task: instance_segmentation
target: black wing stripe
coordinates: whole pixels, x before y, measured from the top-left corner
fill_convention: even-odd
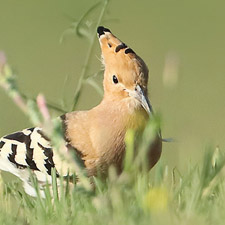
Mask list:
[[[26,147],[26,155],[23,157],[27,157],[25,159],[25,163],[26,161],[27,165],[18,164],[15,160],[15,157],[17,153],[17,152],[15,149],[14,144],[12,144],[13,147],[12,151],[13,151],[12,155],[9,156],[9,160],[14,163],[18,166],[18,165],[21,167],[26,168],[27,166],[28,165],[30,169],[35,170],[36,170],[40,171],[37,166],[34,160],[33,159],[33,153],[34,149],[30,147],[31,145],[32,140],[31,137],[33,131],[34,133],[34,128],[29,128],[31,129],[27,129],[32,132],[28,135],[27,135],[22,132],[18,132],[8,135],[4,137],[5,139],[17,141],[21,143],[24,143]],[[38,132],[39,130],[36,132]],[[13,158],[12,156],[13,154]],[[42,136],[43,138],[43,135]]]
[[[10,162],[14,163],[17,167],[18,168],[22,169],[27,168],[27,166],[20,164],[15,161],[15,157],[17,153],[17,145],[13,144],[11,146],[12,153],[10,154],[9,154],[8,158]]]
[[[35,127],[27,129],[28,130],[32,132],[34,131]]]
[[[31,134],[27,136],[25,134],[24,137],[25,135],[25,140],[24,140],[26,147],[26,158],[25,160],[28,165],[29,165],[30,169],[36,170],[40,170],[37,167],[37,166],[34,160],[33,159],[33,150],[35,150],[30,147],[31,145],[31,138],[30,136]]]
[[[9,140],[13,140],[23,143],[25,142],[25,139],[26,135],[22,132],[17,132],[9,135],[5,136],[4,137],[4,138]]]
[[[51,174],[51,169],[54,168],[54,167],[50,164],[48,159],[43,160],[45,161],[45,164],[44,164],[47,170],[47,172],[50,176]]]
[[[41,136],[43,138],[47,141],[50,142],[50,140],[41,130],[37,130],[37,134],[38,132]]]
[[[38,142],[38,146],[44,151],[44,155],[47,157],[44,161],[45,161],[45,164],[44,164],[47,170],[47,172],[50,176],[51,174],[51,169],[55,167],[55,165],[53,159],[53,153],[52,148],[47,148],[43,146],[39,143]],[[59,176],[58,172],[56,171],[57,178]]]
[[[40,170],[37,168],[37,166],[34,160],[33,159],[33,148],[32,150],[29,146],[29,149],[27,145],[27,149],[26,158],[25,160],[28,165],[29,165],[30,169],[36,170]]]
[[[0,149],[4,146],[5,142],[4,141],[0,141]]]

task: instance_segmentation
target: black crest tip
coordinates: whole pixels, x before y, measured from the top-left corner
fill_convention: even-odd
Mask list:
[[[104,34],[106,33],[104,32],[110,32],[111,34],[111,31],[109,29],[102,26],[100,26],[97,28],[97,32],[99,36],[99,37]]]

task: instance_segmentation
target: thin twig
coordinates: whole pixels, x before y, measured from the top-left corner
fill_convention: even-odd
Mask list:
[[[90,64],[90,60],[92,55],[94,44],[95,38],[96,36],[97,35],[93,34],[87,54],[85,61],[84,66],[82,70],[81,75],[79,79],[76,91],[74,95],[74,98],[73,103],[74,101],[72,108],[72,112],[75,109],[77,101],[81,93],[81,92],[83,85],[83,81],[87,72],[88,65]],[[100,14],[96,25],[96,30],[99,25],[104,15],[106,8],[108,4],[109,0],[105,0],[104,3],[103,7]]]
[[[66,113],[66,111],[52,103],[49,103],[49,100],[47,100],[46,104],[48,107],[49,108],[53,109],[54,110],[62,113]],[[30,99],[31,100],[35,101],[37,100],[33,97],[29,97],[25,94],[20,92],[21,97],[26,100]]]

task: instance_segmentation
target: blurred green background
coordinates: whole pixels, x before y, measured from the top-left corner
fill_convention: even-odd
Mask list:
[[[186,161],[198,161],[206,147],[219,145],[221,149],[225,149],[225,31],[224,27],[225,17],[225,2],[217,0],[213,1],[173,0],[143,0],[139,1],[131,0],[111,0],[108,6],[101,24],[111,29],[114,34],[131,47],[142,57],[149,67],[150,71],[149,94],[154,108],[162,117],[162,133],[165,138],[172,137],[176,141],[172,143],[165,143],[163,147],[163,161],[172,167],[186,165]],[[67,111],[71,108],[77,83],[83,67],[89,44],[88,40],[72,35],[65,35],[62,44],[60,38],[64,32],[71,25],[72,21],[78,19],[92,6],[98,1],[92,0],[74,1],[44,0],[35,1],[25,0],[14,0],[6,1],[0,0],[0,49],[6,53],[8,60],[17,75],[18,85],[21,91],[31,97],[35,97],[40,91],[51,101],[60,105],[64,98]],[[0,136],[31,126],[29,120],[14,104],[4,91],[0,89]],[[77,109],[90,109],[101,101],[101,97],[90,85],[85,85]],[[100,56],[100,50],[96,36],[94,50],[89,67],[88,74],[96,73],[101,69]],[[97,20],[101,8],[99,6],[86,22],[87,25]],[[97,82],[101,85],[102,76],[96,78]],[[54,111],[53,116],[60,115]]]

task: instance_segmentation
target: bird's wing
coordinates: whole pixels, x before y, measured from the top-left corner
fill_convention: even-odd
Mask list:
[[[0,170],[6,171],[11,173],[18,177],[25,182],[24,187],[29,185],[28,183],[30,175],[30,170],[34,173],[37,179],[41,183],[46,183],[46,181],[51,184],[51,176],[52,168],[56,168],[56,176],[59,176],[58,170],[62,170],[55,165],[62,165],[62,160],[57,153],[53,151],[50,141],[44,134],[41,128],[36,127],[36,128],[25,129],[19,132],[13,133],[9,135],[5,136],[0,139]]]

